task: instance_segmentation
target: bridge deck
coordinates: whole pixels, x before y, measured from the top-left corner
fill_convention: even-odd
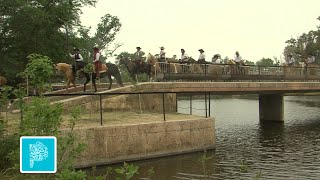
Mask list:
[[[225,94],[229,93],[233,94],[252,93],[256,94],[267,93],[300,93],[315,92],[320,91],[320,82],[150,82],[148,83],[140,83],[136,86],[132,85],[114,89],[110,91],[106,91],[98,92],[102,94],[107,93],[138,93],[142,92],[159,93],[161,92],[168,93],[172,92],[173,93],[208,92],[215,94]]]

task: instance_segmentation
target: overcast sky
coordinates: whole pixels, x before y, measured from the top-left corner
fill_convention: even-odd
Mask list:
[[[95,8],[82,8],[83,13],[81,17],[82,24],[86,26],[90,26],[95,30],[102,16],[108,13],[119,18],[122,25],[121,32],[116,36],[116,41],[124,44],[116,53],[124,51],[135,52],[135,47],[140,46],[145,53],[158,54],[160,50],[159,47],[164,46],[168,57],[175,55],[180,56],[180,49],[184,48],[189,56],[197,59],[199,55],[198,49],[203,48],[207,57],[207,62],[216,53],[233,58],[235,51],[239,51],[241,56],[245,59],[252,61],[260,60],[263,57],[273,58],[275,56],[279,58],[282,54],[285,45],[285,41],[292,37],[295,38],[303,33],[311,30],[315,30],[320,23],[317,19],[320,14],[320,0],[212,0],[112,0],[99,0]]]

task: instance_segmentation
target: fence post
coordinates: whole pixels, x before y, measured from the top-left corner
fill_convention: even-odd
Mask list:
[[[190,115],[192,115],[192,94],[190,92]]]
[[[210,91],[209,94],[209,117],[211,117],[211,102]]]
[[[178,112],[178,93],[176,93],[176,112]]]
[[[207,93],[205,91],[205,117],[207,118],[208,117],[207,114]]]
[[[162,95],[163,101],[163,115],[164,121],[166,121],[165,110],[165,94],[163,91]]]
[[[100,99],[100,122],[102,127],[103,123],[103,119],[101,118],[103,118],[102,113],[103,115],[102,110],[102,95],[101,94],[99,95]]]

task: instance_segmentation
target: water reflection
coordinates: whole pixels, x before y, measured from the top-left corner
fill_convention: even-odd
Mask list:
[[[320,175],[320,116],[319,112],[320,102],[320,97],[285,97],[284,110],[284,123],[267,123],[259,122],[258,111],[258,102],[257,97],[252,97],[246,98],[234,98],[230,97],[220,98],[211,97],[211,114],[216,118],[216,150],[207,152],[208,156],[213,155],[212,159],[208,160],[204,166],[199,160],[204,152],[200,152],[136,162],[134,163],[140,167],[140,179],[147,177],[146,172],[153,166],[156,174],[150,179],[162,180],[171,179],[204,179],[204,174],[209,174],[209,179],[253,179],[259,177],[262,179],[319,179]],[[199,100],[193,99],[192,106],[196,108],[192,110],[193,114],[204,115],[203,100]],[[185,107],[178,110],[182,113],[190,113],[189,106],[191,102],[185,99],[178,102],[179,107]],[[205,166],[206,173],[204,171]]]

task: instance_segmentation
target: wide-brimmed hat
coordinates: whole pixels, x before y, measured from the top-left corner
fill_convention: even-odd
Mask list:
[[[204,50],[203,49],[199,49],[200,52],[204,52]]]
[[[160,49],[164,49],[163,45],[162,47],[161,45]]]
[[[136,47],[136,49],[141,49],[141,47]]]
[[[81,51],[77,48],[74,48],[74,51]]]

